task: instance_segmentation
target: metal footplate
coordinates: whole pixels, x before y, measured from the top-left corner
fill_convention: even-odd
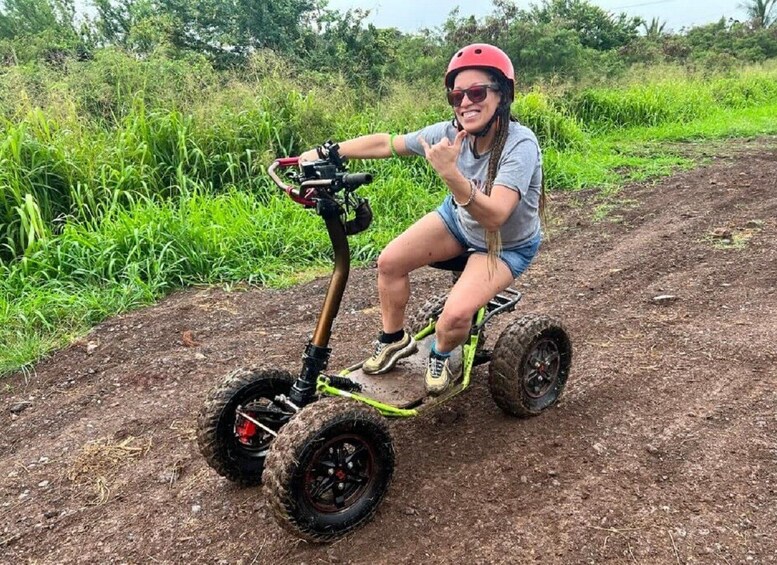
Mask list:
[[[426,395],[424,384],[424,376],[429,353],[434,336],[432,335],[418,342],[418,351],[408,358],[401,359],[393,370],[381,375],[367,375],[361,369],[361,364],[346,370],[343,375],[361,386],[364,395],[373,399],[402,408],[409,408],[419,405]]]

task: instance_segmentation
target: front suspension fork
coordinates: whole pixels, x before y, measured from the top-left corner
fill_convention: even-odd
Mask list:
[[[328,363],[331,352],[331,348],[317,346],[311,341],[306,348],[303,358],[303,366],[300,375],[292,386],[288,399],[300,408],[311,402],[315,396],[318,376],[327,368]]]
[[[301,408],[315,399],[317,378],[327,367],[332,349],[328,347],[333,323],[338,313],[350,271],[350,251],[344,224],[341,218],[341,210],[338,204],[330,200],[322,199],[317,201],[317,212],[324,220],[334,252],[334,268],[314,334],[305,351],[302,369],[290,392],[289,399],[293,404]]]

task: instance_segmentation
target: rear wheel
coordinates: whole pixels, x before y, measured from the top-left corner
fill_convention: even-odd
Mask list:
[[[489,369],[489,389],[496,404],[505,412],[515,416],[524,417],[536,415],[557,402],[565,386],[571,366],[572,354],[572,345],[566,330],[560,321],[545,315],[530,314],[517,319],[505,328],[496,343]]]
[[[274,404],[273,399],[280,394],[288,394],[294,381],[289,372],[273,369],[259,370],[237,369],[211,391],[202,408],[198,421],[197,439],[200,450],[209,465],[224,477],[243,485],[254,485],[260,483],[267,453],[274,437],[268,430],[276,432],[288,421],[291,415]]]
[[[443,294],[428,299],[408,320],[408,326],[410,333],[414,336],[427,327],[431,320],[437,321],[442,311],[449,294]],[[476,351],[476,356],[486,354],[485,345],[487,338],[485,328],[481,328]],[[480,362],[476,358],[476,365]]]
[[[339,398],[325,398],[310,404],[297,414],[281,431],[271,447],[264,473],[265,491],[275,514],[282,526],[303,539],[320,542],[333,540],[361,526],[373,517],[388,488],[394,469],[394,451],[386,420],[373,409],[360,403]]]
[[[415,335],[428,326],[431,320],[437,321],[442,311],[448,296],[447,294],[430,297],[408,320],[408,327],[412,335]]]

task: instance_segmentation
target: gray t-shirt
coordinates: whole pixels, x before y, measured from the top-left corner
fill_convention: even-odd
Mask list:
[[[502,245],[505,250],[529,243],[540,231],[540,221],[538,211],[542,179],[542,158],[537,138],[530,129],[516,122],[511,122],[506,142],[500,158],[494,185],[501,185],[520,193],[520,202],[501,228]],[[458,170],[468,179],[472,180],[483,191],[487,176],[490,151],[476,159],[472,151],[470,136],[463,141],[462,150],[457,161]],[[458,132],[451,122],[441,122],[404,135],[406,147],[413,153],[424,156],[425,152],[417,137],[421,136],[429,145],[437,144],[444,136],[453,141]],[[485,230],[469,213],[466,208],[456,207],[457,216],[461,229],[468,240],[477,247],[486,248]]]

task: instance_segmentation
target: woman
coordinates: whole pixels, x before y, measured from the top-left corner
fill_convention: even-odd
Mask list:
[[[474,249],[461,276],[452,288],[436,327],[436,334],[427,365],[425,384],[428,393],[437,396],[460,376],[461,368],[451,364],[451,353],[467,339],[474,313],[505,288],[529,266],[540,244],[540,214],[544,203],[541,152],[534,133],[510,117],[510,106],[514,98],[515,82],[513,64],[500,48],[485,44],[472,44],[458,51],[450,61],[445,77],[448,99],[455,115],[452,122],[440,122],[406,135],[371,134],[338,143],[340,154],[351,159],[369,159],[416,155],[425,157],[451,192],[437,210],[426,215],[387,245],[378,258],[378,286],[383,326],[373,353],[363,364],[363,372],[370,374],[382,374],[393,369],[397,361],[414,353],[418,349],[412,336],[404,330],[405,309],[410,295],[409,273],[422,266],[456,257],[469,249]],[[301,162],[317,159],[317,149],[300,155]]]

